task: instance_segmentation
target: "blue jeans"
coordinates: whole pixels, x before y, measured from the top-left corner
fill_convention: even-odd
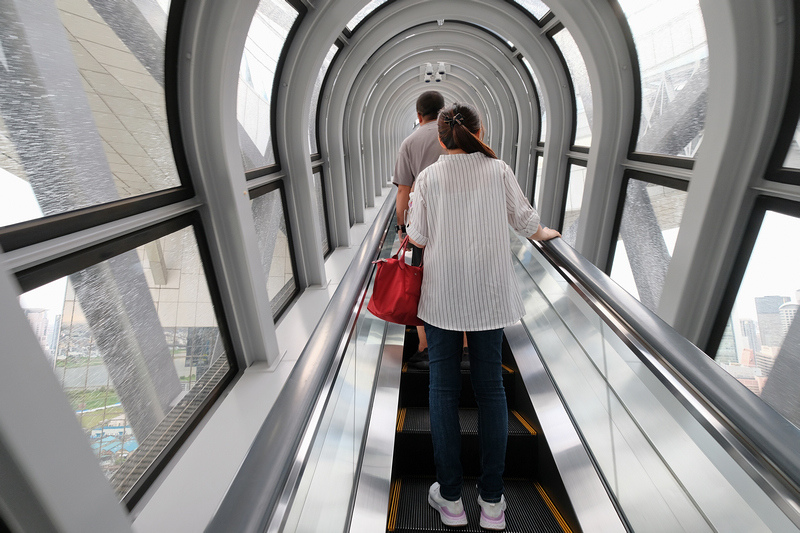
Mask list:
[[[462,480],[461,451],[461,436],[458,409],[461,387],[461,372],[460,367],[463,345],[463,332],[440,329],[425,322],[430,364],[429,404],[431,429],[437,475],[442,497],[454,501],[461,497]],[[484,331],[466,332],[469,349],[471,382],[479,410],[479,435],[481,454],[481,476],[478,487],[482,499],[491,503],[499,501],[503,492],[503,476],[508,432],[508,416],[505,392],[502,379],[502,347],[503,329]]]

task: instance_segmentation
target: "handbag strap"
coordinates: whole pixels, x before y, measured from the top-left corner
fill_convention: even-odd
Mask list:
[[[402,251],[402,255],[400,258],[402,263],[405,264],[405,257],[407,249],[408,244],[410,244],[410,240],[407,234],[400,244],[400,248],[393,258],[398,258],[398,257]],[[422,262],[418,266],[417,264],[418,268],[422,266]]]
[[[406,264],[405,263],[406,248],[409,242],[409,238],[407,234],[403,239],[397,252],[393,257],[400,260],[402,264]]]

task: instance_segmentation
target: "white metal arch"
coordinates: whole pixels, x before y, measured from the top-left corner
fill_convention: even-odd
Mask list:
[[[432,87],[443,89],[450,83],[459,80],[458,73],[462,71],[474,79],[473,86],[498,87],[490,92],[495,95],[491,104],[478,105],[486,118],[487,131],[498,141],[492,141],[500,156],[518,169],[523,188],[527,188],[526,182],[530,176],[528,165],[530,148],[534,142],[533,135],[539,120],[538,110],[533,114],[530,98],[535,92],[528,76],[521,74],[518,67],[522,66],[511,51],[486,39],[486,32],[478,28],[455,24],[456,31],[445,31],[446,24],[440,28],[434,26],[424,33],[418,33],[415,27],[413,38],[401,34],[386,45],[393,57],[387,57],[378,51],[372,57],[375,63],[391,64],[395,57],[409,57],[405,47],[415,45],[422,46],[424,50],[436,48],[429,62],[435,59],[444,60],[453,66],[447,81]],[[380,124],[369,117],[362,122],[364,128],[372,128],[376,139],[372,144],[366,136],[364,143],[364,155],[372,160],[373,175],[378,182],[387,171],[375,165],[382,164],[387,168],[387,163],[393,159],[397,144],[386,143],[386,113],[379,117]],[[403,74],[417,80],[419,65],[426,61],[422,58],[410,66]],[[521,158],[516,152],[516,144],[527,148]],[[361,74],[369,80],[378,75],[368,70]],[[427,85],[420,83],[415,95],[427,88]],[[473,64],[470,68],[459,68],[459,63]],[[352,109],[363,109],[360,100]],[[470,47],[473,51],[467,52],[459,51]],[[499,120],[497,128],[491,122]],[[353,171],[352,178],[357,179],[358,175]],[[376,156],[376,147],[382,152]],[[388,147],[389,153],[381,149]]]
[[[592,144],[589,155],[576,247],[585,257],[601,267],[605,266],[610,247],[623,170],[620,163],[626,159],[634,120],[635,84],[630,63],[630,52],[618,19],[611,4],[586,0],[561,0],[551,5],[552,11],[571,33],[585,61],[591,85],[594,114],[592,133]]]
[[[497,76],[498,72],[493,65],[484,66],[481,61],[475,62],[470,54],[465,55],[459,52],[439,50],[433,57],[443,59],[453,65],[447,81],[430,87],[443,90],[450,84],[459,82],[465,76],[470,77],[467,83],[481,91],[482,86],[488,88],[497,85],[497,89],[488,93],[491,98],[491,104],[478,105],[489,119],[488,130],[501,140],[496,144],[503,145],[503,137],[510,139],[505,145],[503,156],[513,164],[513,144],[519,137],[517,132],[521,131],[528,138],[524,140],[530,144],[532,125],[532,118],[527,100],[528,90],[523,86],[518,72],[514,71],[510,81],[517,81],[515,89],[509,88],[505,82],[509,77],[505,75]],[[389,145],[384,139],[386,131],[392,128],[384,112],[378,121],[373,121],[371,117],[364,119],[365,128],[372,124],[377,124],[376,134],[383,147]],[[413,98],[423,90],[428,89],[428,85],[417,81],[419,64],[424,61],[405,61],[412,66],[402,74],[416,82]],[[476,76],[472,71],[458,67],[455,61],[474,62],[480,76]],[[493,131],[491,120],[498,115],[506,126],[498,128],[502,137]],[[434,42],[446,42],[449,46],[450,42],[442,33],[430,34]],[[528,113],[520,113],[519,98],[524,98]],[[517,121],[522,122],[522,128],[516,125]],[[392,156],[396,146],[391,146]],[[391,51],[400,47],[390,47]],[[476,50],[478,55],[482,55],[480,50]],[[393,97],[390,102],[398,102]],[[503,69],[506,65],[498,66]],[[489,101],[483,97],[484,102]],[[379,107],[384,107],[379,102]],[[376,173],[380,171],[376,167]]]
[[[762,177],[781,122],[790,82],[792,54],[798,15],[788,0],[767,0],[758,4],[701,0],[709,49],[709,88],[704,140],[698,151],[677,242],[667,274],[659,307],[658,314],[689,340],[702,347],[707,341],[721,301],[743,233],[742,225],[747,219],[757,196],[763,191],[773,191],[781,196],[790,188],[764,181]],[[793,197],[798,201],[800,193],[794,186]]]
[[[332,106],[323,113],[327,120],[325,131],[320,134],[330,162],[331,176],[338,182],[344,183],[345,163],[349,158],[353,148],[347,144],[347,136],[339,140],[344,129],[345,103],[351,85],[362,65],[368,61],[373,51],[382,45],[388,32],[393,35],[400,29],[436,19],[442,13],[459,13],[459,19],[488,28],[515,43],[520,51],[531,63],[542,85],[539,89],[551,119],[548,128],[544,170],[545,176],[560,176],[565,174],[567,149],[571,132],[564,124],[571,124],[572,111],[569,99],[563,95],[561,87],[567,83],[568,78],[552,45],[542,34],[542,30],[529,19],[509,10],[510,4],[497,0],[485,2],[464,2],[448,1],[435,3],[435,7],[425,2],[400,0],[383,7],[361,26],[331,67],[338,72],[338,76],[326,89],[326,105]],[[555,217],[554,209],[542,212],[545,217]],[[552,185],[551,190],[558,191],[559,187]],[[342,195],[343,206],[346,198]]]

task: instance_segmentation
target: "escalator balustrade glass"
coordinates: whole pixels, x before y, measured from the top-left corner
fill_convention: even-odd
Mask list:
[[[512,233],[512,252],[516,257],[515,266],[527,311],[523,322],[610,490],[633,529],[637,531],[798,531],[797,527],[780,507],[734,457],[692,410],[703,410],[702,405],[687,406],[674,392],[683,385],[652,371],[645,359],[653,357],[630,337],[622,337],[610,316],[602,317],[582,293],[530,243]]]

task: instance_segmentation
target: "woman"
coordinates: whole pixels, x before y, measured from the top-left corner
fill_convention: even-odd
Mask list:
[[[458,413],[461,380],[460,365],[464,331],[470,348],[472,386],[478,403],[482,474],[478,484],[481,528],[504,530],[506,504],[503,494],[503,475],[508,426],[508,417],[501,368],[503,328],[519,321],[524,312],[510,257],[509,224],[519,233],[536,240],[545,240],[560,236],[556,230],[540,227],[538,214],[525,198],[511,169],[481,140],[482,126],[476,110],[468,105],[456,104],[441,111],[438,118],[439,138],[447,153],[419,174],[411,198],[407,232],[412,243],[425,249],[425,267],[418,316],[425,323],[430,363],[430,416],[437,480],[429,489],[428,503],[438,511],[445,526],[462,526],[468,524],[461,497],[460,431]]]

